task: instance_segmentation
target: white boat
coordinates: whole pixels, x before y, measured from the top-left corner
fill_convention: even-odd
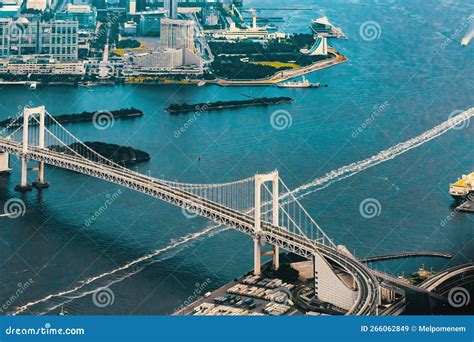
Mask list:
[[[197,84],[199,87],[203,86],[207,83],[204,81],[199,81]]]
[[[288,81],[283,83],[279,83],[278,82],[277,87],[284,88],[311,88],[318,87],[321,85],[318,83],[312,83],[310,82],[303,76],[301,81]]]
[[[31,91],[32,90],[36,90],[37,86],[37,83],[36,82],[32,82],[29,87]]]

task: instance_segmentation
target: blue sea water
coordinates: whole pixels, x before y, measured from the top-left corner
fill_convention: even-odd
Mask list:
[[[0,88],[0,120],[16,114],[19,106],[44,104],[51,114],[135,107],[145,111],[142,118],[115,122],[108,130],[98,130],[88,123],[66,125],[68,129],[84,141],[103,141],[131,146],[151,153],[152,161],[138,166],[140,172],[171,180],[202,183],[230,181],[277,169],[290,189],[305,184],[332,170],[370,156],[397,143],[413,137],[448,119],[450,114],[473,106],[473,47],[460,45],[466,20],[474,11],[474,4],[461,1],[260,1],[245,1],[248,7],[275,8],[259,14],[286,18],[281,28],[291,32],[308,32],[309,20],[324,14],[347,34],[349,40],[330,40],[331,44],[348,58],[349,62],[308,75],[311,81],[330,85],[321,89],[236,88],[181,86],[127,86],[87,88],[61,87],[38,88],[35,92],[21,86]],[[186,218],[179,209],[146,196],[96,179],[54,168],[47,168],[46,176],[52,187],[40,192],[18,194],[13,190],[19,179],[19,161],[12,157],[13,173],[0,177],[0,208],[8,199],[20,197],[28,208],[24,216],[16,219],[0,218],[0,305],[13,296],[20,285],[32,279],[32,284],[3,313],[12,313],[23,305],[69,289],[67,294],[46,299],[22,313],[57,313],[61,303],[70,314],[170,314],[178,308],[201,287],[211,290],[252,269],[252,241],[243,234],[230,230],[198,238],[118,272],[94,279],[143,256],[170,245],[179,238],[213,225],[202,218]],[[449,252],[453,259],[420,258],[379,263],[373,266],[393,274],[412,273],[422,264],[435,270],[472,261],[474,255],[473,216],[459,213],[452,216],[452,201],[447,191],[450,182],[473,169],[474,122],[467,122],[462,129],[453,130],[411,151],[305,197],[301,202],[336,243],[345,245],[358,257],[419,250]],[[190,115],[172,116],[163,109],[172,102],[190,103],[245,98],[245,96],[292,96],[296,102],[278,107],[249,108],[203,114],[177,138],[175,133],[188,123]],[[369,219],[360,216],[359,205],[366,198],[376,198],[381,208],[379,216]],[[92,291],[108,285],[114,296],[113,304],[102,308],[94,304]],[[291,114],[291,126],[283,130],[273,129],[269,117],[278,108]],[[121,194],[91,226],[84,223],[119,189]],[[386,107],[358,134],[353,133],[385,103]],[[306,7],[302,10],[284,10],[277,7]],[[375,36],[362,32],[368,26],[374,29]]]

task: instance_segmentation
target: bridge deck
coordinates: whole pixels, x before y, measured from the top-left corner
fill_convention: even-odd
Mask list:
[[[364,265],[352,257],[301,235],[290,232],[283,227],[278,227],[263,221],[261,222],[262,232],[257,234],[254,230],[254,217],[224,206],[175,187],[163,181],[122,168],[106,165],[68,154],[54,152],[50,150],[31,146],[24,155],[22,144],[16,142],[0,139],[0,150],[32,160],[40,161],[53,166],[59,167],[108,181],[149,195],[197,213],[217,223],[234,228],[251,236],[265,241],[309,259],[314,253],[318,253],[324,257],[331,260],[339,265],[349,273],[353,275],[358,285],[359,290],[358,299],[348,313],[359,315],[375,314],[378,297],[378,287],[376,279]]]

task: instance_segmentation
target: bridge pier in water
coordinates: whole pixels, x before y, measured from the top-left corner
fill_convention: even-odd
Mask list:
[[[9,153],[0,151],[0,174],[5,174],[10,172],[11,170],[9,166]]]
[[[29,138],[29,123],[30,117],[39,114],[38,148],[45,148],[45,107],[43,106],[33,108],[24,107],[23,118],[23,154],[21,158],[22,162],[21,173],[21,183],[15,187],[15,191],[31,191],[33,187],[39,188],[44,188],[50,185],[44,181],[44,162],[40,161],[38,168],[38,180],[30,185],[28,182],[28,160],[26,156],[28,152]]]

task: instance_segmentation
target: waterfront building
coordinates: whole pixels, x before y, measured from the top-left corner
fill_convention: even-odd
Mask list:
[[[240,40],[244,40],[248,39],[253,40],[266,40],[273,39],[286,38],[287,35],[285,33],[275,32],[270,32],[267,27],[263,26],[264,27],[257,26],[257,21],[256,12],[254,9],[252,12],[252,26],[247,28],[238,28],[232,20],[229,29],[217,31],[212,34],[212,37],[216,39],[223,39],[231,41]]]
[[[45,11],[46,8],[50,6],[49,0],[27,0],[26,7],[26,9],[32,9],[41,11]]]
[[[77,60],[78,56],[78,31],[79,25],[77,21],[71,21],[53,20],[49,22],[31,22],[22,17],[15,22],[10,18],[5,19],[0,19],[0,56],[23,55],[49,55],[59,60]]]
[[[80,5],[68,4],[66,8],[65,12],[61,12],[56,14],[55,18],[57,20],[74,21],[78,21],[80,29],[91,29],[95,28],[96,23],[97,13],[96,8],[89,5]]]
[[[309,55],[311,56],[322,55],[326,56],[328,53],[327,37],[319,36],[316,39],[315,43],[313,45],[310,49],[302,49],[299,51],[303,54]]]
[[[194,22],[191,20],[184,20],[164,18],[161,21],[161,48],[169,48],[180,49],[184,48],[194,50]]]
[[[332,37],[341,38],[345,39],[346,37],[340,28],[336,27],[330,23],[328,17],[324,16],[325,17],[318,18],[311,21],[311,25],[310,26],[311,30],[317,34],[319,36],[328,37],[328,38]]]
[[[21,6],[22,6],[23,0],[0,0],[0,18],[6,18],[14,16],[19,11]]]
[[[133,36],[137,35],[138,31],[138,24],[133,21],[128,21],[123,24],[122,33],[122,35],[127,36]]]
[[[154,51],[141,54],[134,55],[132,58],[134,64],[144,69],[149,70],[167,69],[171,69],[179,67],[183,65],[183,49],[176,49],[166,48],[168,49]]]
[[[85,75],[85,67],[83,62],[65,62],[59,61],[47,55],[43,56],[38,55],[36,56],[13,56],[6,58],[0,60],[0,74],[19,75]]]
[[[195,65],[199,68],[202,68],[202,59],[199,55],[195,47],[194,40],[194,22],[191,20],[184,20],[164,18],[161,21],[161,32],[160,45],[162,50],[169,49],[183,49],[183,58],[182,65]]]

